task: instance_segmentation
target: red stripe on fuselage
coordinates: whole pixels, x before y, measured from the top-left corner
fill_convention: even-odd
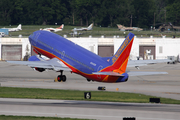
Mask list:
[[[107,71],[112,71],[116,69],[120,69],[120,68],[123,64],[123,63],[128,61],[129,60],[126,61],[127,58],[128,60],[129,54],[127,54],[126,55],[126,51],[127,49],[130,54],[130,52],[131,48],[133,41],[134,40],[131,40],[131,41],[124,50],[121,54],[121,56],[120,54],[116,61],[116,62],[112,64],[114,65],[105,68],[101,70],[102,72]],[[131,38],[133,39],[135,38]]]
[[[129,44],[127,46],[118,58],[113,64],[112,66],[116,69],[121,69],[121,68],[124,63],[124,61],[125,63],[128,58],[130,54],[131,49],[133,42],[134,37],[133,37]],[[124,69],[123,71],[125,71]]]
[[[125,73],[128,61],[128,60],[130,53],[134,38],[135,37],[133,37],[130,42],[122,52],[117,59],[113,65],[105,68],[101,70],[102,72],[109,71],[113,71],[117,69],[120,70],[118,71],[120,75],[121,74]],[[119,77],[115,76],[106,76],[103,80],[103,82],[115,82],[117,81]]]
[[[59,59],[61,61],[72,70],[72,72],[76,73],[77,74],[81,75],[88,79],[100,82],[102,82],[105,77],[109,75],[99,75],[91,74],[87,74],[81,71],[80,71],[74,67],[64,61],[55,55],[49,52],[35,46],[32,47],[39,53],[46,56],[46,57],[51,58],[49,59],[55,58]],[[110,81],[103,81],[106,82],[114,82],[117,80],[112,80]]]
[[[39,53],[46,56],[51,59],[54,58],[56,58],[63,62],[63,63],[69,67],[72,71],[73,72],[77,74],[79,74],[83,76],[88,79],[100,82],[115,82],[117,81],[119,77],[117,76],[102,75],[88,74],[81,71],[77,69],[61,59],[55,55],[49,52],[34,46],[32,47]],[[126,69],[127,63],[133,41],[134,38],[132,38],[130,42],[122,52],[117,59],[113,64],[114,65],[105,68],[101,70],[102,72],[105,71],[114,71],[116,69],[120,69],[122,67],[124,69]],[[125,70],[121,72],[121,74],[125,72]]]

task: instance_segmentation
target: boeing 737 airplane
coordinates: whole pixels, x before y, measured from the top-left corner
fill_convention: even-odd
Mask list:
[[[140,72],[126,71],[127,65],[134,66],[147,64],[146,62],[142,60],[142,61],[137,63],[134,61],[129,61],[129,64],[128,61],[129,57],[134,38],[134,34],[130,33],[129,34],[124,41],[117,51],[112,57],[104,58],[97,55],[88,50],[54,33],[41,30],[35,32],[29,36],[29,40],[32,46],[34,51],[39,55],[35,56],[31,56],[28,61],[7,61],[7,62],[16,64],[20,64],[27,65],[36,70],[40,72],[42,72],[46,70],[46,69],[60,72],[60,75],[57,77],[58,81],[66,81],[66,77],[67,76],[63,75],[63,71],[68,71],[81,75],[87,79],[88,81],[93,80],[93,81],[113,83],[116,82],[123,82],[127,81],[129,76],[151,75],[156,74],[168,74],[165,72]],[[49,58],[49,60],[45,60],[40,56],[43,55]],[[154,63],[149,61],[148,63]]]
[[[56,28],[45,28],[40,30],[42,30],[54,32],[62,31],[64,27],[64,25],[63,23],[60,27]]]
[[[19,24],[17,28],[4,28],[4,29],[8,29],[9,32],[18,31],[23,29],[21,29],[21,24]],[[3,29],[3,28],[2,29]]]

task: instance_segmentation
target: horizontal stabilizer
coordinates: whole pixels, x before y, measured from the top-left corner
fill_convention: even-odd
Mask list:
[[[114,72],[93,72],[93,74],[100,75],[104,75],[117,76],[122,76],[124,75]]]
[[[130,71],[126,73],[130,76],[141,76],[148,75],[152,75],[165,74],[169,74],[166,72],[148,72],[134,71]]]
[[[171,60],[167,59],[159,59],[155,60],[129,60],[128,63],[127,67],[131,67],[140,66],[144,66],[150,64],[164,63],[171,62]]]

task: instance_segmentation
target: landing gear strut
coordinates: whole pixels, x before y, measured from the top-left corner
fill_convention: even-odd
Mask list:
[[[90,81],[94,82],[94,80],[87,79],[88,82],[92,82]]]
[[[60,71],[61,75],[59,75],[58,74],[57,79],[60,83],[61,81],[64,82],[66,81],[66,77],[67,76],[63,75],[63,71],[62,70]]]

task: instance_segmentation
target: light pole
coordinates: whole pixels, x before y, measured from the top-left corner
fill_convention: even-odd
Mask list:
[[[131,20],[130,27],[132,27],[132,13],[131,16]]]

